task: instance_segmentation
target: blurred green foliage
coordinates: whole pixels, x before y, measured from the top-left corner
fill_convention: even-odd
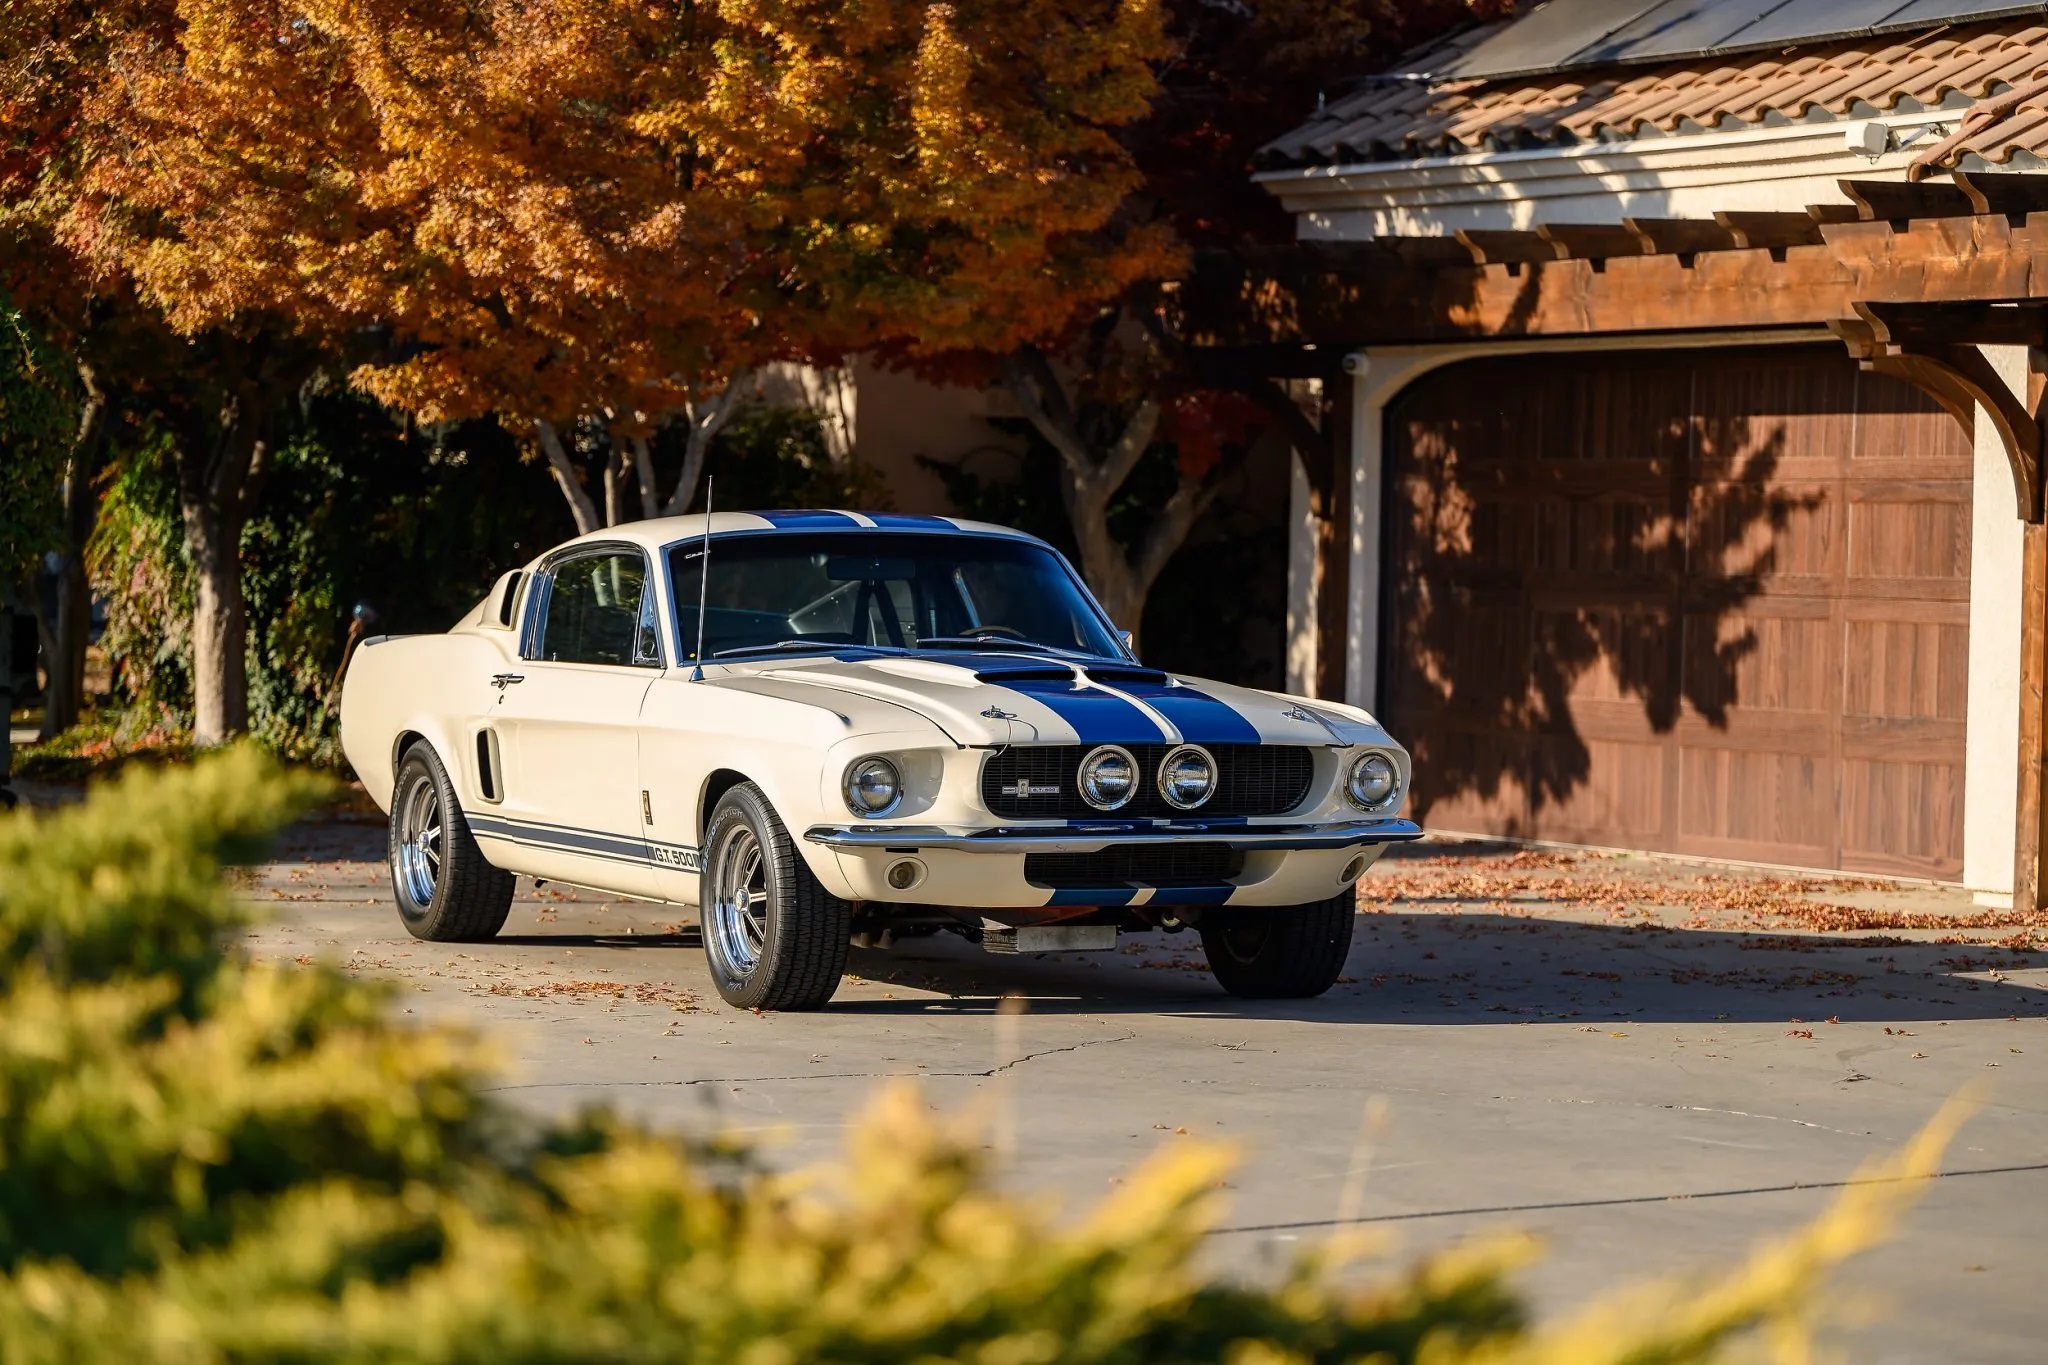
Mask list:
[[[26,574],[39,554],[57,544],[60,482],[76,419],[75,375],[66,358],[37,334],[5,296],[0,294],[0,584],[14,584]]]
[[[473,422],[432,434],[397,424],[378,406],[350,392],[311,395],[278,453],[257,513],[243,533],[244,586],[251,624],[249,654],[251,732],[267,747],[290,758],[322,764],[341,762],[331,688],[358,604],[374,614],[364,634],[443,631],[481,598],[498,574],[575,535],[571,516],[543,466],[528,460],[496,422]],[[161,438],[146,438],[124,453],[106,479],[100,518],[88,556],[93,582],[109,611],[103,645],[115,665],[122,715],[86,743],[25,753],[23,771],[46,776],[69,774],[80,762],[172,741],[190,725],[192,689],[189,636],[193,592],[171,451]],[[885,492],[870,470],[831,457],[815,414],[756,406],[739,413],[718,437],[706,466],[717,477],[720,506],[734,507],[886,506]],[[663,465],[680,460],[680,452],[657,447]]]
[[[1930,1131],[1898,1165],[1848,1189],[1829,1218],[1719,1277],[1634,1291],[1534,1331],[1502,1276],[1528,1249],[1515,1239],[1479,1243],[1358,1284],[1329,1247],[1264,1286],[1215,1279],[1197,1263],[1217,1211],[1229,1153],[1196,1141],[1172,1142],[1100,1206],[1070,1221],[993,1186],[975,1125],[936,1119],[913,1090],[887,1091],[854,1130],[844,1168],[772,1175],[726,1144],[667,1140],[597,1112],[563,1125],[516,1119],[484,1093],[489,1058],[461,1031],[399,1022],[389,989],[355,981],[336,965],[257,963],[240,948],[248,916],[228,895],[221,868],[259,857],[269,831],[319,798],[323,784],[242,746],[186,768],[133,771],[69,810],[0,819],[0,1358],[19,1365],[86,1360],[456,1362],[981,1362],[987,1365],[1166,1362],[1675,1362],[1714,1359],[1738,1331],[1768,1321],[1787,1359],[1802,1346],[1799,1311],[1819,1270],[1870,1242],[1912,1188],[1895,1177],[1931,1170],[1946,1130]]]

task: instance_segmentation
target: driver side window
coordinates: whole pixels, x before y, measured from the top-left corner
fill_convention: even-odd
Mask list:
[[[646,590],[645,559],[635,551],[607,551],[570,560],[555,566],[541,624],[537,657],[544,661],[610,665],[659,664],[659,648],[651,617],[653,598]]]

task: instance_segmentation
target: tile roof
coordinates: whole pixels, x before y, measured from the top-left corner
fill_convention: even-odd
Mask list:
[[[1961,109],[2000,94],[2018,94],[2010,111],[1981,112],[1944,164],[2048,164],[2048,44],[2048,25],[2028,20],[2010,20],[1782,49],[1778,52],[1490,81],[1381,80],[1319,112],[1314,119],[1261,150],[1260,169],[1406,160],[1672,133],[1737,130],[1774,123],[1860,117],[1945,106]],[[1497,25],[1474,28],[1413,61],[1437,70],[1499,29]]]

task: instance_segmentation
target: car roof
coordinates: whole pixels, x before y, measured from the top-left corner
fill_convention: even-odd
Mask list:
[[[882,512],[867,513],[822,509],[716,512],[709,517],[709,534],[715,537],[738,533],[749,534],[873,530],[927,534],[984,535],[1044,544],[1039,538],[1008,527],[958,518]],[[626,542],[657,550],[679,542],[703,537],[707,532],[705,515],[695,514],[632,521],[579,536],[556,549],[587,542]]]

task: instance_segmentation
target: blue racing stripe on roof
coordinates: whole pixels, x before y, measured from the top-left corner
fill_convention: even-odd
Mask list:
[[[1158,743],[1164,738],[1159,726],[1139,708],[1112,693],[1053,680],[1016,679],[1003,681],[999,684],[1042,703],[1073,728],[1080,743],[1088,745],[1111,743]]]
[[[844,512],[813,510],[769,510],[754,513],[778,529],[845,529],[858,528],[860,524]]]
[[[944,531],[956,531],[960,529],[952,522],[944,518],[926,515],[876,512],[867,514],[881,529]]]
[[[1231,706],[1194,688],[1161,683],[1116,681],[1106,684],[1152,707],[1166,717],[1181,733],[1186,742],[1201,744],[1258,744],[1264,738],[1253,723]]]

